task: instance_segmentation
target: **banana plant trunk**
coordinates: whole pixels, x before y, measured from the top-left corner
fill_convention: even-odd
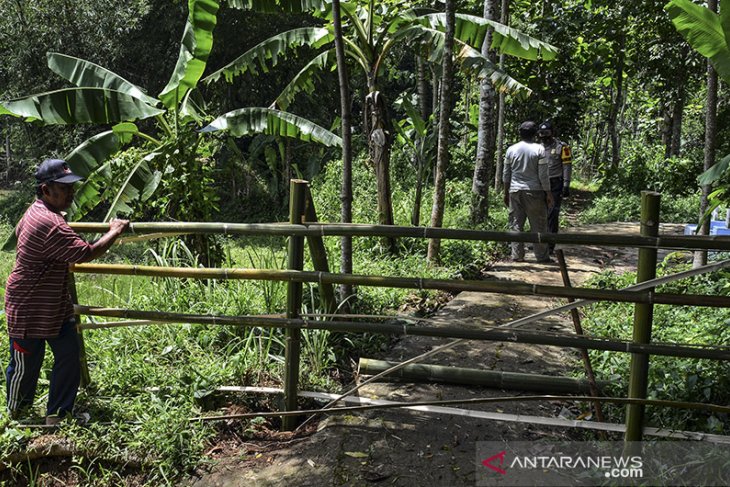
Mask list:
[[[366,123],[370,162],[375,172],[376,178],[378,215],[380,225],[394,225],[391,195],[389,166],[393,132],[388,115],[385,97],[372,83],[369,87],[369,93],[366,98]],[[395,253],[397,249],[395,238],[390,237],[383,240],[391,253]]]

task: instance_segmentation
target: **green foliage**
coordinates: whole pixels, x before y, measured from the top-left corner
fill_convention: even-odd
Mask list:
[[[639,221],[640,214],[641,198],[639,194],[632,195],[613,195],[599,196],[593,200],[592,206],[582,212],[579,218],[581,224]],[[695,195],[680,197],[666,197],[661,200],[661,222],[684,223],[696,221],[698,210],[699,197]]]
[[[696,177],[702,170],[701,160],[674,157],[666,158],[663,153],[664,148],[660,146],[634,144],[624,150],[624,161],[619,168],[613,169],[607,168],[606,177],[601,187],[601,191],[610,194],[638,194],[643,190],[650,190],[669,195],[685,196],[694,193],[697,189]]]
[[[730,399],[730,367],[726,362],[653,356],[650,360],[648,398],[693,402],[697,401],[726,405]],[[658,342],[670,342],[727,346],[730,342],[730,311],[718,308],[662,306],[658,304],[654,309],[652,340]],[[586,312],[583,321],[584,329],[597,336],[631,341],[633,325],[632,305],[617,303],[602,303],[591,306]],[[726,434],[730,425],[727,416],[692,410],[661,408],[647,408],[649,425],[665,428],[702,431]],[[590,355],[598,380],[608,380],[611,384],[608,395],[626,396],[628,384],[630,355],[610,352],[592,351]],[[660,287],[657,292],[729,295],[730,291],[730,272],[720,271],[711,274],[683,280]],[[618,274],[605,272],[591,279],[589,284],[603,289],[619,289],[634,284],[635,273]],[[623,407],[603,407],[613,421],[622,421]],[[659,275],[671,274],[686,269],[665,263],[658,270]]]

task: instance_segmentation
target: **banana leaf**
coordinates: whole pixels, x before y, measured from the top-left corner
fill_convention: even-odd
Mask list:
[[[279,56],[285,56],[287,51],[295,49],[301,46],[308,46],[316,49],[334,40],[334,37],[327,28],[313,27],[295,29],[273,36],[258,44],[222,68],[211,74],[202,80],[206,84],[217,80],[222,76],[229,82],[236,76],[243,74],[248,71],[257,74],[257,65],[264,72],[268,72],[267,61],[272,67],[277,64]]]
[[[551,60],[556,57],[558,49],[550,44],[539,40],[510,27],[504,25],[498,22],[467,14],[456,14],[455,23],[455,38],[474,47],[480,48],[484,41],[488,29],[493,29],[493,39],[491,47],[501,53],[529,60]],[[445,13],[438,13],[423,16],[417,19],[423,25],[434,29],[445,30]]]
[[[721,179],[724,174],[730,166],[730,155],[726,155],[726,156],[707,170],[698,176],[698,181],[700,185],[711,185],[717,181]]]
[[[298,13],[307,12],[315,10],[323,10],[330,2],[323,0],[228,0],[228,4],[232,7],[239,9],[256,11],[262,13]]]
[[[730,82],[730,49],[728,45],[728,38],[725,33],[730,30],[730,12],[724,12],[730,9],[730,2],[722,1],[729,8],[721,10],[725,13],[722,17],[705,7],[695,4],[688,0],[672,0],[664,7],[677,30],[691,46],[695,50],[705,57],[709,59],[721,78],[726,82]]]
[[[272,135],[295,138],[300,140],[317,142],[329,147],[334,146],[341,147],[342,141],[340,137],[316,124],[299,116],[290,113],[268,108],[255,107],[239,109],[229,112],[215,119],[212,123],[200,130],[202,132],[229,131],[233,136],[238,137],[247,135],[260,134]]]
[[[217,12],[219,8],[219,2],[215,0],[189,0],[189,13],[182,39],[178,60],[171,77],[163,91],[159,94],[159,98],[168,109],[175,107],[182,101],[188,91],[195,88],[206,68],[207,63],[213,44],[213,30],[217,22]]]
[[[143,158],[133,167],[128,176],[118,191],[104,219],[105,222],[121,214],[130,214],[133,210],[129,205],[136,200],[144,202],[152,195],[159,184],[162,176],[161,171],[151,171],[148,163],[160,154],[160,152],[154,152],[147,155]]]
[[[459,39],[455,39],[454,54],[456,61],[460,64],[460,69],[467,73],[476,75],[480,79],[489,78],[497,91],[520,95],[529,95],[531,90],[508,75],[477,50]],[[428,54],[428,61],[439,65],[444,52],[445,32],[417,24],[403,30],[402,37],[410,37],[412,43],[418,43]]]
[[[78,183],[75,189],[74,202],[67,211],[69,221],[75,221],[80,219],[99,204],[102,198],[103,189],[109,186],[112,176],[110,168],[110,158],[131,141],[132,136],[138,133],[137,127],[131,123],[124,123],[116,126],[111,130],[96,135],[88,139],[71,152],[65,159],[73,171],[80,176],[84,177],[84,180]]]
[[[84,88],[69,88],[25,97],[0,103],[0,112],[24,118],[28,121],[40,121],[46,124],[78,124],[82,123],[111,124],[149,118],[164,113],[164,111],[150,106],[139,99],[118,91],[100,88],[82,87]]]
[[[153,107],[161,103],[158,99],[148,96],[142,89],[118,75],[96,64],[75,57],[62,54],[49,52],[47,56],[48,67],[54,72],[78,87],[87,87],[102,88],[117,91],[138,99]]]

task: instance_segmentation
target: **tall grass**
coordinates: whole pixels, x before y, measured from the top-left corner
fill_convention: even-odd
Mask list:
[[[199,465],[218,431],[211,425],[187,422],[191,418],[217,406],[212,391],[222,385],[282,384],[284,343],[282,330],[185,324],[161,324],[85,331],[84,336],[93,385],[79,394],[78,408],[91,414],[93,421],[89,428],[65,427],[60,433],[82,447],[86,455],[77,457],[73,467],[81,483],[94,484],[115,483],[125,461],[139,467],[143,482],[153,485],[173,483]],[[205,280],[95,275],[76,275],[80,303],[87,305],[190,313],[238,315],[285,312],[286,283],[271,281]],[[481,242],[442,242],[443,266],[430,267],[425,260],[426,240],[400,239],[399,255],[390,256],[377,239],[355,238],[355,273],[401,276],[448,277],[463,275],[471,266],[490,260],[499,247]],[[388,344],[386,337],[303,330],[300,387],[330,390],[337,388],[337,379],[350,373],[350,354],[370,353]],[[225,267],[284,268],[286,261],[286,241],[281,238],[257,238],[225,240]],[[149,248],[139,244],[117,248],[102,258],[106,261],[167,266],[199,266],[199,260],[181,240],[163,240]],[[387,313],[436,295],[430,291],[359,287],[353,310],[365,313]],[[339,221],[339,166],[333,163],[313,185],[316,206],[322,221]],[[468,227],[468,183],[448,183],[445,226]],[[356,222],[376,222],[375,195],[362,166],[355,180]],[[0,455],[20,449],[38,432],[29,432],[6,420],[8,426],[0,436]],[[406,185],[396,182],[393,198],[397,224],[408,224],[413,195]],[[50,353],[44,365],[32,420],[42,420],[51,362]],[[319,312],[317,286],[307,285],[304,290],[304,312]],[[339,259],[339,238],[327,238],[325,242],[333,271],[337,271]],[[12,254],[0,254],[0,282],[3,286],[13,264]],[[490,226],[503,230],[507,214],[501,209],[494,212]],[[425,191],[422,222],[427,224],[431,191]],[[13,229],[7,224],[1,224],[0,239]],[[7,354],[0,354],[0,367],[7,367]],[[27,482],[29,471],[16,474]],[[308,256],[304,269],[313,269]],[[0,324],[5,331],[4,316],[0,316]]]

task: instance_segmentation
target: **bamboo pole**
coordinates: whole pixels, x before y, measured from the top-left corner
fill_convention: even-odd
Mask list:
[[[324,405],[321,409],[321,411],[327,410],[344,398],[356,392],[366,385],[375,381],[380,378],[392,373],[405,367],[410,364],[417,362],[433,355],[452,348],[464,341],[459,339],[429,350],[426,352],[401,363],[395,364],[364,381],[357,384],[356,386],[341,394],[336,398]],[[311,414],[295,431],[300,429],[317,416]]]
[[[204,279],[249,279],[323,283],[336,284],[341,283],[357,285],[418,289],[431,289],[457,292],[468,291],[518,295],[526,295],[625,302],[717,307],[729,308],[730,304],[730,296],[693,295],[658,293],[651,291],[618,290],[606,290],[586,288],[567,288],[560,286],[538,285],[518,282],[472,281],[360,275],[293,270],[192,268],[102,264],[77,264],[70,267],[71,271],[77,273],[98,273],[158,277],[178,277]]]
[[[308,236],[307,241],[313,265],[315,271],[330,272],[326,250],[322,236]],[[333,284],[320,283],[318,288],[322,307],[325,313],[335,313],[337,309],[337,302],[335,297]],[[308,186],[305,186],[305,217],[307,222],[317,222],[317,215],[312,196]]]
[[[601,423],[589,421],[542,417],[519,414],[510,414],[469,409],[460,409],[438,406],[444,404],[490,403],[512,401],[555,400],[570,400],[583,401],[598,400],[617,403],[636,402],[668,406],[683,407],[691,409],[707,409],[720,412],[726,410],[727,406],[707,405],[697,403],[678,403],[670,401],[644,400],[620,398],[577,396],[524,396],[493,398],[460,399],[443,401],[424,401],[417,403],[406,403],[358,397],[348,397],[343,400],[346,404],[356,404],[359,409],[344,407],[328,410],[333,413],[371,409],[385,409],[396,407],[439,415],[452,415],[504,422],[511,422],[561,427],[569,427],[582,429],[621,432],[625,432],[625,424]],[[647,427],[643,429],[646,435],[675,439],[730,444],[730,436]],[[220,388],[245,392],[272,394],[281,393],[281,389],[254,387],[237,387],[235,388]],[[300,393],[301,397],[316,399],[327,399],[337,397],[333,394],[305,391]],[[244,418],[244,415],[229,415],[225,417],[205,417],[191,418],[191,421]],[[277,415],[282,413],[246,413],[246,417]],[[695,404],[702,407],[691,407]]]
[[[390,372],[387,376],[411,380],[452,384],[471,385],[504,389],[510,389],[534,391],[543,391],[549,393],[590,393],[594,396],[601,395],[593,392],[589,381],[564,377],[500,371],[458,367],[451,367],[422,363],[407,365],[394,373]],[[358,366],[359,372],[365,375],[374,375],[394,367],[397,363],[360,357]]]
[[[630,366],[630,377],[628,394],[629,398],[645,399],[647,394],[649,362],[649,354],[632,354]],[[654,236],[658,234],[659,223],[660,195],[654,192],[643,191],[641,195],[641,236]],[[653,312],[653,305],[649,303],[637,303],[635,306],[633,332],[633,341],[637,343],[650,343],[651,339]],[[628,448],[634,448],[631,443],[641,441],[645,410],[645,405],[629,404],[626,409],[626,427],[625,442]],[[637,282],[647,281],[656,278],[657,249],[639,249],[637,277]]]
[[[587,349],[580,349],[581,356],[583,361],[590,392],[593,396],[600,396],[593,369]],[[557,249],[555,253],[559,263],[562,279],[566,288],[572,287],[563,251],[562,249]],[[572,320],[576,334],[580,335],[584,335],[578,311],[576,308],[570,310]],[[593,405],[596,416],[599,421],[603,422],[604,418],[600,402],[595,401]],[[575,302],[573,298],[568,298],[569,303]]]
[[[134,234],[155,233],[208,233],[232,235],[325,236],[353,236],[429,238],[535,243],[550,243],[568,245],[594,245],[683,250],[713,250],[730,251],[730,238],[723,236],[655,236],[607,234],[502,232],[428,227],[408,227],[381,225],[331,223],[325,224],[302,224],[260,223],[244,224],[222,223],[156,222],[131,223],[127,232]],[[102,233],[108,230],[108,224],[100,223],[74,222],[69,224],[78,233]]]
[[[730,361],[730,348],[719,346],[701,346],[690,344],[679,344],[639,343],[533,330],[494,327],[482,329],[471,329],[452,326],[442,326],[432,327],[426,326],[412,327],[396,324],[337,321],[327,321],[279,318],[267,316],[236,316],[202,315],[81,306],[75,306],[76,312],[85,315],[129,319],[150,320],[169,323],[194,323],[218,325],[272,328],[297,328],[329,330],[339,332],[362,333],[377,333],[400,336],[429,336],[446,338],[523,343],[575,348],[584,348],[629,353],[649,353],[656,355]]]
[[[464,404],[468,405],[513,402],[569,401],[578,402],[598,401],[616,404],[639,404],[671,407],[682,409],[711,411],[719,413],[730,414],[730,406],[708,403],[663,400],[657,399],[634,399],[619,397],[604,396],[562,395],[544,394],[546,395],[525,395],[492,397],[463,398],[440,400],[430,400],[411,402],[402,402],[373,400],[360,396],[347,395],[341,398],[346,403],[379,405],[397,407],[409,407],[431,405],[455,405]],[[272,394],[282,394],[282,389],[266,387],[248,386],[222,386],[215,389],[216,392],[229,392]],[[320,392],[300,391],[300,397],[324,400],[339,397],[337,394]],[[270,415],[274,416],[293,413],[271,412],[263,413],[243,413],[240,417],[256,417],[256,415]],[[333,408],[329,410],[315,409],[313,413],[336,411],[340,408]],[[214,417],[202,417],[190,418],[191,421]],[[704,437],[705,433],[688,432],[695,435]],[[590,424],[596,424],[591,421],[581,421]],[[237,415],[225,416],[236,419]],[[728,441],[730,443],[730,436],[724,436]],[[309,413],[309,411],[298,411],[302,413]]]
[[[300,363],[301,333],[299,327],[293,326],[286,329],[285,348],[284,407],[285,411],[294,411],[298,409],[297,398]],[[306,181],[292,179],[290,183],[290,224],[301,224],[305,216]],[[301,312],[302,298],[302,282],[289,281],[287,287],[287,308],[286,317],[290,320],[297,320]],[[303,269],[304,255],[304,236],[290,236],[288,247],[288,270],[300,271]],[[297,421],[297,416],[288,416],[282,419],[282,431],[290,431],[294,429]]]
[[[74,317],[76,325],[77,337],[79,348],[80,374],[80,383],[81,387],[87,387],[91,382],[83,334],[83,330],[81,327],[81,315],[75,312]],[[69,291],[75,311],[78,304],[78,297],[77,290],[73,273],[69,273],[69,281],[68,285]]]

